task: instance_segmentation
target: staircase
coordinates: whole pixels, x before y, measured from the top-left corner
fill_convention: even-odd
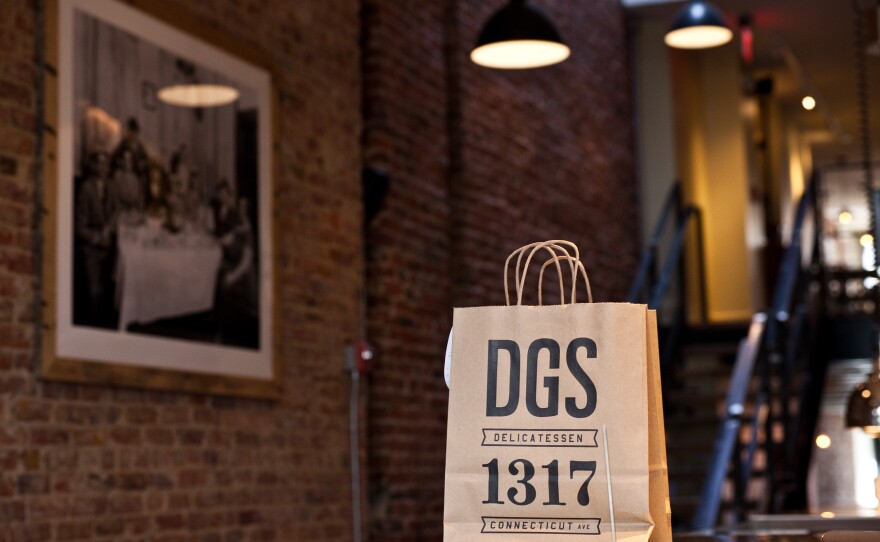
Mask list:
[[[677,314],[670,312],[665,298],[680,266],[688,228],[693,223],[698,252],[701,244],[699,209],[681,206],[679,189],[670,194],[630,292],[630,302],[647,301],[651,308],[661,307],[661,322],[673,321],[660,332],[664,408],[673,528],[679,530],[711,531],[719,525],[732,526],[744,521],[749,512],[780,512],[805,502],[804,457],[809,458],[815,414],[809,407],[810,398],[815,398],[817,379],[800,377],[811,373],[821,381],[823,361],[816,340],[823,288],[815,288],[818,256],[816,238],[801,240],[803,227],[814,201],[815,188],[812,182],[798,206],[793,232],[778,273],[771,306],[764,312],[756,313],[748,324],[687,326],[683,298],[671,304]],[[671,243],[658,273],[660,245],[667,224],[676,224]],[[806,267],[802,265],[802,241],[813,255]],[[798,405],[807,405],[799,414]]]
[[[687,530],[699,504],[702,487],[708,471],[721,418],[739,341],[747,332],[747,326],[728,326],[724,328],[705,328],[689,332],[674,374],[664,382],[664,408],[673,527],[679,530]],[[727,483],[725,501],[733,499],[732,487]]]

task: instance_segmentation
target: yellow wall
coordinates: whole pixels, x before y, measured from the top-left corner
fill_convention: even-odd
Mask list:
[[[686,199],[702,208],[704,229],[704,260],[707,316],[709,323],[747,321],[760,305],[762,296],[755,248],[750,250],[746,243],[746,222],[748,198],[748,158],[747,135],[741,114],[743,99],[741,88],[740,67],[735,45],[701,51],[670,51],[676,122],[676,154]],[[689,297],[692,301],[689,313],[691,321],[698,320],[698,281],[696,253],[691,252],[688,263]]]

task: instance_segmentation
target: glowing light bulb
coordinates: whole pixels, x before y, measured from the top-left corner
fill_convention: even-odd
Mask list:
[[[802,105],[804,109],[809,111],[814,109],[816,106],[816,100],[811,96],[805,96],[802,100]]]
[[[831,444],[831,440],[829,436],[825,434],[821,434],[816,437],[815,443],[817,447],[821,449],[827,449]]]
[[[861,246],[867,248],[873,245],[874,238],[871,234],[865,233],[867,234],[863,234],[860,238],[860,242]]]
[[[853,216],[851,212],[845,210],[840,212],[838,219],[839,223],[845,225],[852,223]]]

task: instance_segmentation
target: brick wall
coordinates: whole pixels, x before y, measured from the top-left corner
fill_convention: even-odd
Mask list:
[[[281,134],[277,142],[278,177],[276,190],[280,319],[285,397],[276,402],[42,382],[34,376],[32,218],[35,116],[33,0],[6,0],[0,17],[0,331],[0,540],[228,541],[241,540],[351,540],[347,421],[348,378],[341,368],[341,350],[363,327],[358,295],[368,293],[367,328],[381,355],[369,385],[369,533],[374,541],[441,540],[446,397],[441,364],[452,307],[502,302],[498,269],[509,250],[532,240],[556,237],[575,240],[583,250],[598,299],[621,299],[636,262],[636,229],[628,80],[622,14],[616,1],[540,2],[575,50],[573,58],[560,66],[529,72],[498,72],[472,66],[465,55],[481,24],[501,2],[356,0],[310,2],[219,0],[179,3],[189,14],[267,54],[275,66]],[[364,165],[385,168],[392,183],[384,208],[368,228],[367,283],[363,281],[360,169]]]
[[[390,187],[384,207],[370,227],[368,241],[369,335],[381,354],[371,381],[370,406],[371,540],[440,540],[442,532],[442,508],[446,404],[442,362],[443,350],[450,323],[450,202],[448,193],[449,139],[447,125],[448,107],[446,61],[444,57],[446,2],[423,2],[414,10],[411,2],[365,1],[364,48],[365,163],[383,169],[390,175]]]
[[[454,214],[456,218],[456,306],[503,302],[499,270],[506,256],[514,249],[533,240],[566,239],[578,244],[598,301],[623,299],[637,265],[638,231],[628,61],[623,12],[615,0],[585,2],[535,2],[556,25],[572,50],[572,56],[562,64],[537,70],[499,71],[482,68],[466,60],[466,53],[483,24],[497,7],[496,2],[461,1],[459,15],[462,43],[456,57],[461,65],[461,109],[459,125],[462,151],[461,166],[455,181]]]
[[[508,252],[528,242],[553,238],[569,239],[580,245],[597,300],[622,300],[637,265],[638,235],[625,26],[620,5],[614,0],[582,2],[536,2],[554,20],[574,51],[572,58],[559,66],[527,71],[495,71],[475,66],[466,57],[482,24],[503,1],[455,0],[418,4],[385,0],[365,0],[364,71],[365,163],[388,171],[391,183],[385,206],[369,228],[369,333],[382,355],[371,380],[370,415],[371,530],[373,541],[441,540],[446,394],[442,377],[442,360],[453,307],[504,303],[499,271]]]
[[[225,0],[177,3],[205,25],[265,53],[275,68],[280,136],[276,142],[279,177],[276,182],[278,305],[285,396],[277,402],[209,397],[191,394],[47,383],[35,378],[32,329],[34,265],[30,249],[35,132],[34,39],[34,1],[4,0],[0,15],[0,239],[0,541],[86,540],[231,541],[351,540],[351,519],[347,421],[348,377],[342,366],[342,347],[361,333],[359,294],[362,287],[359,26],[359,3],[355,0],[309,2]]]

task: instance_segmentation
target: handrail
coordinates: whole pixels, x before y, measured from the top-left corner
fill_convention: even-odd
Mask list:
[[[643,252],[638,269],[627,297],[628,302],[637,303],[641,300],[643,291],[648,289],[648,306],[652,309],[658,308],[671,282],[680,260],[690,221],[695,221],[697,258],[699,264],[701,317],[705,320],[705,296],[703,279],[702,230],[702,216],[699,208],[693,205],[682,206],[682,191],[680,182],[676,181],[672,186],[664,202],[661,212],[650,239]],[[650,284],[655,264],[658,260],[658,251],[661,241],[673,214],[678,218],[673,233],[672,241],[665,259],[662,263],[662,269],[659,278],[654,284]]]
[[[801,238],[807,213],[810,208],[814,208],[815,198],[815,181],[809,183],[798,204],[790,241],[779,270],[772,305],[772,317],[767,330],[768,342],[774,349],[777,344],[776,336],[777,336],[778,323],[786,321],[790,318],[793,293],[801,267]]]
[[[692,528],[696,531],[710,531],[715,525],[720,508],[722,495],[722,488],[736,443],[745,408],[745,402],[751,377],[761,349],[761,341],[767,320],[767,315],[759,311],[752,318],[747,337],[740,342],[734,367],[733,374],[725,405],[725,415],[717,437],[709,470],[701,492],[700,503],[693,519]]]
[[[637,302],[648,278],[648,276],[656,258],[659,245],[667,223],[674,210],[680,206],[681,198],[681,185],[677,180],[671,188],[662,208],[660,216],[656,224],[650,240],[643,252],[640,265],[627,298],[629,302],[633,303]]]
[[[786,357],[796,355],[795,348],[780,348],[777,338],[780,325],[790,319],[796,284],[801,273],[801,239],[807,214],[815,202],[815,179],[807,188],[798,204],[790,242],[786,250],[779,270],[770,313],[758,312],[752,318],[747,337],[740,343],[726,402],[725,412],[716,441],[710,466],[702,490],[700,503],[693,519],[692,526],[695,531],[709,531],[715,526],[721,503],[721,490],[736,447],[745,409],[745,403],[756,366],[763,364],[761,387],[756,404],[772,405],[771,375],[767,354],[784,349]],[[738,469],[741,479],[737,480],[738,487],[744,490],[749,482],[756,445],[755,437],[761,422],[758,411],[753,413],[750,425],[750,433],[753,437],[744,456],[739,458]],[[794,333],[799,334],[803,318],[796,318]],[[785,371],[790,371],[792,360],[786,360]],[[763,421],[769,426],[772,421],[772,415]],[[788,397],[781,397],[782,403],[787,406]],[[785,373],[782,380],[786,381],[791,376]]]
[[[667,373],[678,349],[679,339],[687,319],[687,308],[684,287],[684,274],[682,253],[691,221],[695,222],[695,228],[693,241],[695,245],[699,282],[700,317],[704,322],[706,318],[705,291],[702,245],[703,244],[702,217],[699,209],[692,205],[682,206],[682,192],[680,183],[676,181],[669,191],[650,239],[643,252],[639,267],[627,298],[630,303],[646,302],[650,309],[658,309],[677,271],[682,285],[681,302],[676,316],[671,320],[671,324],[665,332],[661,352],[661,373]],[[673,226],[671,240],[661,265],[660,276],[656,277],[660,245],[673,215],[677,218]]]
[[[677,228],[668,254],[664,263],[662,272],[649,301],[648,306],[651,309],[657,309],[664,296],[677,266],[683,247],[690,219],[693,217],[697,224],[698,229],[701,230],[702,226],[701,215],[699,209],[691,205],[687,205],[683,210],[679,219]]]

